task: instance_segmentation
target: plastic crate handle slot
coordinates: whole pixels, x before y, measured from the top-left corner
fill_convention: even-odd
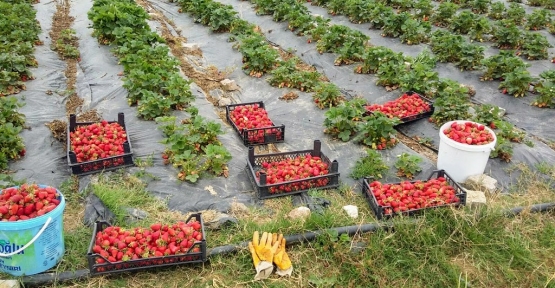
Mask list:
[[[0,252],[0,257],[10,257],[19,253],[27,248],[35,242],[42,234],[48,226],[51,223],[52,219],[50,216],[46,221],[45,223],[36,235],[25,245],[19,249],[10,253],[5,253],[7,254],[1,253]]]

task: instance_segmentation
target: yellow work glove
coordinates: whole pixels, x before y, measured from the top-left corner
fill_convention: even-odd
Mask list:
[[[291,276],[292,270],[292,264],[288,255],[285,251],[286,241],[282,234],[276,235],[278,234],[274,234],[272,239],[272,243],[274,246],[279,245],[275,253],[273,258],[273,262],[277,267],[276,274],[283,276]]]
[[[251,253],[253,259],[253,263],[256,271],[255,280],[260,280],[265,279],[269,277],[273,270],[272,260],[277,249],[279,245],[272,246],[272,242],[273,238],[271,233],[264,232],[261,238],[259,238],[259,232],[255,231],[253,235],[253,241],[248,243],[249,249]]]

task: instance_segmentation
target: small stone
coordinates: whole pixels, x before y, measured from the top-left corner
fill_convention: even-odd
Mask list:
[[[217,213],[215,217],[208,222],[205,223],[207,227],[208,228],[214,230],[220,229],[225,226],[227,225],[231,225],[236,224],[238,223],[237,219],[227,214],[223,213]]]
[[[466,190],[467,194],[466,199],[466,205],[473,206],[485,205],[487,204],[487,200],[484,192],[480,191],[470,190]]]
[[[231,101],[231,99],[227,98],[221,98],[218,103],[218,104],[220,107],[224,107],[228,105],[232,104]]]
[[[224,95],[224,91],[220,89],[214,89],[209,91],[209,95],[216,101],[219,101]]]
[[[353,205],[345,205],[347,206],[343,206],[343,208],[351,218],[357,218],[358,216],[358,207]]]
[[[496,184],[497,184],[497,180],[487,175],[483,174],[478,174],[480,175],[474,175],[470,176],[466,179],[464,185],[471,189],[476,189],[481,191],[485,191],[490,193],[494,193],[497,189]]]
[[[311,211],[309,208],[305,207],[299,207],[294,209],[288,213],[288,217],[291,219],[301,219],[303,220],[310,216]]]
[[[148,213],[145,211],[136,208],[126,207],[128,208],[124,208],[127,213],[127,218],[132,221],[140,220],[144,219],[148,217]]]
[[[230,91],[235,91],[240,89],[240,87],[236,84],[234,80],[227,79],[223,79],[225,80],[220,81],[221,84],[225,90]]]
[[[19,281],[15,280],[0,280],[0,288],[19,288],[20,286]]]

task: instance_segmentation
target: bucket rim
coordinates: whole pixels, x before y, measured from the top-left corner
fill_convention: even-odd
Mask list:
[[[443,142],[448,145],[452,147],[463,151],[472,152],[490,152],[495,149],[495,146],[497,141],[497,137],[494,131],[485,125],[473,121],[467,120],[453,120],[455,121],[450,121],[443,124],[439,129],[440,143]],[[460,143],[448,137],[442,132],[446,129],[452,125],[452,123],[465,123],[467,122],[476,123],[476,124],[484,126],[487,131],[493,135],[494,140],[488,144],[480,145],[472,145]]]
[[[65,198],[58,188],[53,187],[55,186],[41,184],[37,184],[40,188],[51,187],[55,188],[59,196],[56,198],[61,201],[53,210],[43,215],[33,218],[27,220],[7,221],[0,221],[0,229],[15,230],[20,230],[32,228],[40,225],[45,223],[49,216],[53,220],[61,216],[62,216],[66,203]],[[2,194],[3,190],[11,188],[18,188],[21,186],[10,186],[0,190],[0,195]]]

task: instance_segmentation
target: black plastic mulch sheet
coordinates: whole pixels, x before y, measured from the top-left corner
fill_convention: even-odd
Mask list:
[[[233,201],[253,204],[257,202],[256,194],[245,173],[246,159],[248,151],[232,128],[219,118],[214,107],[197,85],[191,85],[191,90],[197,98],[194,104],[203,116],[222,124],[225,134],[219,138],[234,157],[229,163],[229,177],[204,178],[193,184],[176,180],[177,171],[170,165],[163,165],[161,155],[164,150],[163,137],[155,122],[142,120],[136,117],[136,108],[127,106],[126,92],[118,75],[123,69],[110,51],[110,47],[101,45],[93,38],[87,13],[92,6],[92,0],[72,2],[71,15],[75,17],[74,28],[79,39],[79,48],[81,55],[77,78],[78,95],[85,99],[85,109],[97,109],[106,120],[116,120],[119,112],[124,112],[135,158],[153,157],[154,166],[145,169],[158,180],[149,180],[147,188],[153,195],[168,199],[169,207],[183,212],[211,209],[225,211]],[[214,65],[220,70],[232,71],[228,78],[234,80],[242,89],[232,94],[233,103],[263,101],[273,122],[286,125],[285,143],[275,145],[282,152],[312,149],[315,138],[323,141],[322,150],[331,160],[338,159],[342,182],[360,191],[360,181],[347,177],[355,163],[365,152],[365,146],[333,140],[323,133],[324,112],[314,105],[310,94],[299,92],[299,99],[288,102],[277,99],[290,90],[271,87],[264,79],[251,78],[241,70],[242,55],[232,48],[233,43],[228,42],[229,34],[213,34],[208,28],[194,22],[188,15],[178,13],[177,4],[157,0],[148,2],[176,24],[190,43],[197,43],[203,52],[203,58],[194,58],[195,62]],[[27,124],[33,129],[22,132],[27,148],[27,156],[11,164],[10,168],[16,171],[15,177],[50,185],[58,186],[71,175],[68,168],[64,144],[57,142],[44,124],[56,119],[65,120],[63,92],[65,88],[64,64],[49,47],[48,33],[56,2],[44,2],[35,5],[43,31],[40,37],[46,43],[35,51],[40,66],[33,70],[36,80],[28,82],[28,90],[18,96],[27,103],[21,111],[27,115]],[[269,40],[285,49],[292,48],[301,59],[314,66],[350,96],[359,95],[371,102],[381,103],[398,97],[403,91],[386,92],[382,87],[375,86],[375,76],[353,74],[353,66],[333,66],[334,54],[318,54],[315,44],[307,44],[305,37],[298,37],[286,29],[286,24],[273,22],[270,17],[256,15],[249,2],[228,0],[221,2],[233,5],[244,19],[260,26]],[[521,100],[497,93],[496,84],[480,82],[476,73],[460,73],[451,65],[439,65],[440,77],[448,77],[473,86],[477,89],[476,99],[505,107],[511,122],[533,134],[555,140],[555,128],[547,121],[554,112],[548,109],[538,109],[524,105],[521,101],[531,101],[530,96]],[[530,148],[522,144],[515,146],[514,162],[524,162],[532,165],[541,161],[555,162],[555,151],[536,141],[535,148]],[[415,55],[426,46],[408,46],[400,44],[398,40],[377,36],[377,31],[367,30],[367,26],[351,24],[342,17],[333,17],[337,23],[360,29],[372,37],[370,42],[376,45],[384,45],[411,55]],[[395,148],[381,152],[391,169],[383,181],[398,182],[392,165],[402,152],[417,154],[400,142]],[[426,120],[400,128],[408,135],[420,135],[433,138],[438,143],[438,131]],[[486,171],[507,187],[513,179],[504,170],[508,165],[492,158]],[[422,171],[416,178],[425,178],[435,168],[435,164],[423,156]],[[308,6],[315,13],[326,14],[322,8]],[[184,112],[174,112],[179,119],[187,116]],[[151,22],[153,28],[161,24]],[[132,172],[138,168],[126,168]]]

